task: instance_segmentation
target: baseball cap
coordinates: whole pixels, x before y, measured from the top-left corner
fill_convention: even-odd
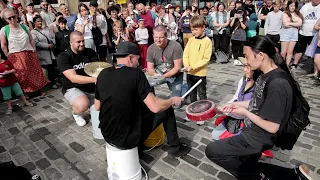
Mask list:
[[[237,12],[244,11],[245,11],[245,8],[241,6],[242,7],[237,8]]]
[[[114,53],[111,54],[116,57],[119,56],[126,56],[131,54],[136,55],[140,55],[140,53],[137,45],[133,43],[129,42],[120,42],[117,47],[117,51]]]
[[[91,0],[89,4],[89,5],[94,7],[98,7],[98,3],[97,0]]]
[[[243,1],[239,0],[238,0],[234,3],[237,4],[238,3],[243,4]]]

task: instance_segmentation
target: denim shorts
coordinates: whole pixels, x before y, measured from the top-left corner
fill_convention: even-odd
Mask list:
[[[283,42],[297,42],[298,40],[298,29],[296,28],[281,28],[280,33],[280,41]]]

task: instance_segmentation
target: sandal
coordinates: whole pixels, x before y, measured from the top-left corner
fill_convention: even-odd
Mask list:
[[[11,113],[13,112],[12,108],[8,108],[6,112],[4,113],[7,115],[13,114]]]

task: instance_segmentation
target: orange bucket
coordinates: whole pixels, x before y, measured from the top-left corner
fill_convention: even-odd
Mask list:
[[[145,146],[148,147],[160,146],[160,145],[164,144],[165,136],[165,130],[164,132],[163,124],[160,124],[149,136],[148,138],[144,143]]]

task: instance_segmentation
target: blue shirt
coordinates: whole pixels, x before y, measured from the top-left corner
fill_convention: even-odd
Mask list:
[[[68,27],[70,31],[74,31],[74,26],[77,19],[77,16],[74,14],[70,14],[70,16],[63,17],[67,20],[67,27]]]

